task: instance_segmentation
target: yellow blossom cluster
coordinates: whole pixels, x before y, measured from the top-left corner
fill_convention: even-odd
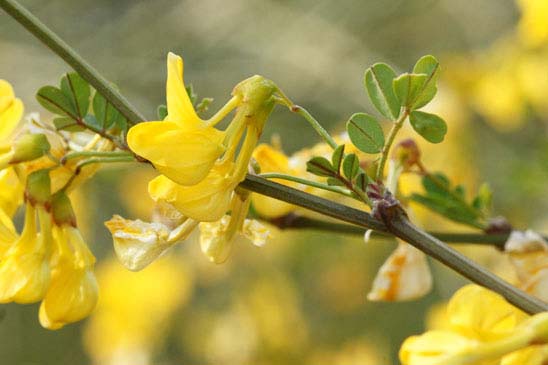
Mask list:
[[[261,224],[246,219],[250,202],[248,193],[238,191],[236,187],[245,178],[252,153],[262,132],[265,123],[275,104],[277,88],[271,81],[256,75],[241,82],[234,88],[231,99],[212,118],[205,120],[200,118],[195,110],[184,85],[183,76],[183,59],[170,52],[167,59],[167,115],[164,120],[140,123],[129,130],[127,140],[130,148],[138,155],[150,162],[161,174],[149,182],[148,191],[153,200],[175,214],[172,227],[159,222],[130,221],[117,216],[106,224],[113,235],[116,252],[122,263],[131,270],[139,270],[143,268],[176,243],[184,240],[198,225],[201,232],[201,249],[213,263],[223,263],[228,257],[233,243],[238,233],[250,238],[255,245],[262,246],[269,232]],[[224,132],[214,127],[235,109],[236,113]]]
[[[542,313],[530,317],[506,302],[501,296],[475,285],[468,285],[457,291],[448,303],[442,327],[438,329],[433,329],[419,336],[412,336],[403,343],[400,352],[400,359],[403,365],[524,365],[542,365],[548,361],[548,314]]]
[[[86,317],[94,309],[98,295],[97,283],[93,271],[95,259],[76,226],[76,221],[66,189],[62,189],[74,174],[74,161],[69,164],[61,165],[57,162],[69,149],[63,137],[32,117],[30,122],[23,128],[18,127],[23,111],[23,103],[14,96],[12,86],[0,79],[0,139],[2,144],[0,154],[0,302],[31,303],[41,301],[39,316],[41,325],[53,330]],[[16,231],[12,219],[17,209],[24,202],[25,220],[21,234]],[[89,176],[95,169],[85,169],[79,180]],[[95,146],[99,141],[86,141]]]

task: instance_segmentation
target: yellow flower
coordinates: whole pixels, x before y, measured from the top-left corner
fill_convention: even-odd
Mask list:
[[[128,144],[133,151],[152,162],[161,175],[150,181],[148,187],[149,194],[158,205],[174,207],[182,216],[180,226],[173,231],[163,224],[131,221],[116,217],[106,224],[113,234],[116,251],[123,264],[134,271],[142,269],[175,243],[186,238],[199,222],[214,222],[203,230],[202,249],[214,262],[222,262],[227,258],[235,232],[243,232],[249,204],[248,197],[243,198],[234,191],[247,174],[249,162],[267,119],[275,105],[278,89],[271,81],[257,75],[240,82],[233,90],[231,100],[210,119],[204,121],[198,117],[186,92],[182,76],[183,66],[182,59],[170,53],[168,59],[167,102],[168,114],[164,121],[141,123],[131,128],[128,135]],[[237,112],[225,131],[219,131],[213,127],[226,117],[234,108]],[[254,235],[254,241],[264,243],[266,234],[255,226],[247,225],[246,229]],[[229,222],[222,218],[230,208],[232,212]]]
[[[544,338],[547,315],[541,314],[527,319],[526,315],[508,303],[500,296],[481,287],[474,285],[469,285],[458,290],[450,301],[447,308],[447,329],[430,331],[422,335],[409,337],[403,344],[400,351],[400,357],[402,364],[407,365],[480,365],[499,364],[500,359],[507,354],[526,347],[534,343],[540,343],[539,338]]]
[[[267,173],[272,172],[293,175],[298,174],[289,167],[289,159],[283,152],[276,149],[267,144],[260,144],[255,149],[253,153],[253,157],[259,165],[262,173]],[[252,194],[252,198],[253,206],[262,217],[271,218],[281,217],[290,213],[295,210],[295,206],[282,201],[264,196],[260,194]],[[289,186],[296,187],[297,184],[283,180],[276,179],[271,180]]]
[[[51,247],[51,219],[48,212],[41,206],[34,207],[30,204],[27,204],[25,216],[25,225],[21,235],[4,254],[0,263],[0,303],[16,302],[21,303],[30,303],[42,300],[50,283],[49,251]],[[36,212],[38,213],[40,224],[40,235],[36,230]]]
[[[41,304],[39,312],[39,318],[42,326],[49,329],[57,329],[62,327],[66,324],[78,321],[88,316],[95,307],[98,297],[98,286],[93,270],[95,258],[89,250],[78,229],[67,223],[60,226],[54,226],[54,233],[56,262],[52,269],[51,283]]]
[[[234,179],[230,172],[233,168],[234,164],[230,161],[226,161],[225,163],[214,166],[209,173],[206,179],[195,185],[189,186],[178,185],[163,175],[158,176],[150,182],[148,187],[150,196],[157,202],[165,202],[171,204],[184,215],[198,221],[215,221],[221,218],[229,208],[230,200],[234,189],[239,182]]]
[[[168,114],[164,122],[147,122],[138,124],[130,129],[127,138],[130,148],[135,152],[153,163],[157,170],[178,184],[187,185],[193,185],[203,180],[225,149],[222,144],[225,134],[198,117],[193,107],[184,85],[183,76],[183,62],[181,57],[169,52],[167,60],[168,75],[166,89]]]
[[[416,299],[425,295],[431,290],[432,283],[432,279],[426,258],[424,254],[405,242],[400,242],[397,248],[387,260],[380,269],[373,283],[373,287],[367,297],[370,301],[400,301]]]
[[[110,220],[104,223],[112,234],[114,242],[114,246],[117,257],[124,266],[130,270],[135,271],[139,271],[156,259],[175,244],[185,239],[194,229],[199,223],[191,219],[185,219],[178,228],[172,230],[163,224],[144,222],[140,220],[128,220],[116,215]]]
[[[274,105],[273,93],[275,89],[272,83],[258,76],[255,76],[240,83],[234,90],[234,94],[239,96],[242,101],[234,118],[227,130],[228,150],[215,164],[203,180],[193,186],[182,186],[170,180],[168,176],[160,176],[149,183],[149,193],[156,202],[164,201],[171,204],[184,215],[195,220],[212,222],[220,219],[228,209],[229,203],[234,190],[239,183],[244,179],[248,169],[248,164],[267,117]],[[245,136],[241,148],[237,151],[240,139],[245,130]]]
[[[128,134],[128,144],[133,151],[152,162],[162,175],[151,181],[149,185],[149,193],[156,202],[166,202],[171,204],[187,217],[195,220],[212,222],[220,219],[226,212],[234,189],[245,177],[249,160],[267,119],[275,104],[277,87],[270,81],[260,76],[253,76],[239,83],[233,90],[231,100],[212,117],[206,121],[198,117],[186,92],[182,76],[183,66],[182,59],[170,52],[168,59],[167,101],[168,115],[164,121],[141,123],[131,128]],[[235,117],[223,133],[213,127],[225,117],[237,107]]]

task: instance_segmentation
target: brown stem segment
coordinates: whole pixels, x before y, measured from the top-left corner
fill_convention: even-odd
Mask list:
[[[432,257],[474,282],[500,294],[510,303],[530,314],[548,311],[548,305],[539,299],[529,295],[523,291],[515,287],[489,271],[478,265],[468,258],[431,235],[419,229],[415,226],[403,215],[397,214],[391,220],[389,228],[390,232]]]
[[[501,295],[514,305],[526,312],[532,314],[548,310],[548,305],[536,298],[529,295],[521,290],[516,288],[434,237],[413,225],[406,217],[401,207],[389,204],[386,211],[383,207],[378,215],[383,218],[384,222],[363,211],[356,209],[291,188],[256,176],[249,175],[240,185],[242,188],[315,211],[328,216],[369,229],[391,233],[416,247],[420,250],[456,271],[473,282],[483,286]]]

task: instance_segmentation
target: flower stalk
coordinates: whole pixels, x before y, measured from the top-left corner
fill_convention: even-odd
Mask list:
[[[399,117],[394,123],[390,131],[386,142],[381,152],[381,158],[377,169],[376,176],[376,181],[380,181],[382,180],[386,163],[387,162],[391,147],[394,141],[397,134],[402,127],[406,119],[409,114],[409,109],[405,108]]]

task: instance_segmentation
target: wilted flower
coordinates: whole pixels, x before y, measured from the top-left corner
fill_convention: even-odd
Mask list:
[[[524,290],[531,294],[536,296],[544,301],[548,301],[548,243],[538,233],[528,230],[524,232],[513,231],[510,235],[505,245],[505,251],[509,256],[511,264],[515,268],[519,282],[519,286]]]
[[[148,265],[176,243],[185,239],[199,223],[191,219],[187,219],[177,228],[173,230],[161,223],[154,223],[144,222],[140,220],[128,220],[116,215],[110,220],[104,223],[112,233],[115,251],[119,259],[125,267],[133,271],[137,271],[142,269]]]
[[[381,267],[373,283],[373,286],[367,297],[371,301],[400,301],[416,299],[425,295],[431,290],[432,280],[426,257],[423,253],[412,246],[404,242],[400,242],[397,248]]]

